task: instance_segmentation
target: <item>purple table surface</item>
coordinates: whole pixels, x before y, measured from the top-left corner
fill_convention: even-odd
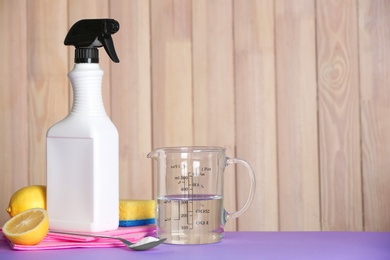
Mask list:
[[[224,239],[219,243],[203,245],[175,245],[163,244],[148,251],[137,252],[124,248],[83,248],[59,250],[33,251],[12,251],[5,240],[0,240],[0,259],[15,260],[25,259],[32,260],[37,259],[41,260],[52,259],[58,260],[65,259],[127,259],[155,259],[161,260],[176,259],[186,260],[197,259],[268,259],[313,259],[318,260],[322,259],[331,260],[335,259],[368,260],[390,260],[390,232],[226,232]]]

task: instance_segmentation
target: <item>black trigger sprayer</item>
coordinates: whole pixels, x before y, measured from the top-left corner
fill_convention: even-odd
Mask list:
[[[109,56],[114,62],[118,63],[119,59],[116,53],[111,35],[116,33],[119,29],[119,23],[113,19],[85,19],[77,22],[73,25],[66,36],[64,43],[66,45],[72,45],[76,47],[75,54],[75,63],[98,63],[99,61],[98,48],[103,46]]]

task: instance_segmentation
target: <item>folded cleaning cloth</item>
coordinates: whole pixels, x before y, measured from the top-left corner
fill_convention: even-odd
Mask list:
[[[126,246],[120,241],[115,239],[101,238],[89,237],[73,235],[68,235],[52,233],[49,232],[47,235],[39,244],[31,246],[14,244],[11,242],[1,233],[0,240],[2,236],[2,238],[7,240],[13,250],[40,250],[57,249],[80,248],[92,248],[115,247],[119,247]],[[135,243],[141,239],[147,236],[155,236],[156,232],[155,233],[156,229],[155,225],[149,225],[145,226],[129,227],[126,228],[120,227],[116,230],[97,233],[93,234],[98,234],[112,236],[117,236],[128,240]]]

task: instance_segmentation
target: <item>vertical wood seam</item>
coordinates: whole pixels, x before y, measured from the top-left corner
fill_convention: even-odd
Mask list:
[[[149,125],[151,129],[150,134],[150,146],[151,144],[150,150],[151,152],[154,148],[154,135],[153,137],[154,122],[153,117],[154,119],[153,106],[153,87],[154,83],[153,78],[153,68],[152,64],[153,58],[152,44],[153,40],[152,33],[152,1],[148,0],[149,6],[149,68],[150,86],[149,84],[150,92],[149,100],[150,114],[151,112]],[[156,181],[156,177],[154,173],[155,171],[153,161],[155,159],[150,159],[151,168],[152,172],[152,194],[153,198],[155,198],[157,194],[155,194],[156,192],[154,188],[157,184]]]
[[[357,32],[357,48],[358,52],[357,57],[357,71],[359,76],[357,80],[358,82],[358,96],[359,106],[358,104],[359,110],[359,127],[360,134],[359,136],[360,140],[359,146],[360,144],[360,188],[362,195],[362,202],[361,200],[362,208],[362,230],[364,231],[366,230],[365,225],[365,212],[364,201],[365,203],[364,189],[363,162],[363,142],[362,135],[363,131],[362,126],[362,109],[361,102],[362,104],[361,93],[361,71],[360,48],[360,10],[359,6],[360,2],[359,0],[355,0],[356,2],[356,12],[357,20],[356,18],[357,24],[356,28]]]
[[[273,1],[273,22],[274,26],[273,30],[274,56],[274,83],[275,111],[275,115],[274,113],[275,119],[275,143],[276,147],[275,151],[276,161],[276,170],[277,200],[277,204],[278,227],[277,227],[280,232],[281,230],[281,223],[280,210],[281,206],[280,195],[280,189],[279,191],[280,183],[279,150],[279,140],[278,136],[279,128],[279,123],[277,119],[279,111],[278,98],[278,83],[277,56],[277,39],[276,35],[277,31],[276,24],[277,24],[276,17],[276,1]]]
[[[316,76],[315,74],[316,80],[315,79],[316,85],[316,97],[317,119],[316,117],[317,125],[317,141],[318,143],[317,150],[318,166],[317,164],[318,170],[318,186],[319,206],[319,224],[320,230],[323,230],[322,206],[322,189],[321,174],[322,176],[321,167],[321,162],[322,164],[321,157],[320,126],[320,114],[319,109],[320,111],[319,102],[319,73],[318,46],[318,12],[317,7],[318,9],[317,1],[319,0],[314,0],[314,12],[315,40],[315,55],[316,63],[315,61],[316,71]]]
[[[27,117],[26,115],[27,122],[26,122],[28,129],[26,129],[27,141],[27,148],[28,152],[27,157],[27,164],[28,168],[27,177],[27,184],[30,185],[31,183],[31,176],[29,173],[30,169],[29,168],[31,160],[30,156],[31,152],[31,144],[29,138],[30,132],[29,134],[30,124],[30,113],[27,111]],[[26,61],[25,67],[26,71],[26,76],[25,74],[26,80],[26,92],[27,92],[26,96],[26,100],[27,106],[26,105],[27,110],[30,106],[30,101],[29,103],[30,97],[30,92],[28,86],[29,69],[28,56],[29,58],[28,51],[28,44],[25,45]],[[25,23],[25,32],[26,40],[28,40],[28,24],[30,13],[28,10],[28,5],[29,7],[27,0],[25,0],[25,18],[26,16]]]
[[[195,87],[194,80],[194,72],[195,68],[194,59],[194,14],[193,1],[191,1],[191,20],[190,18],[191,24],[191,40],[190,38],[191,46],[191,73],[191,92],[192,118],[192,130],[191,143],[192,145],[196,145],[198,144],[194,144],[195,140],[195,134],[196,130],[195,121],[195,108],[194,110],[195,105],[195,101],[194,94],[195,94],[194,87]]]
[[[232,77],[233,83],[233,87],[234,99],[233,97],[234,105],[233,103],[234,109],[234,118],[235,122],[237,122],[237,98],[236,91],[237,87],[236,80],[236,59],[235,54],[236,50],[235,29],[235,1],[237,0],[231,0],[231,10],[232,24],[231,22],[232,30],[232,39],[231,37],[232,43],[232,64],[233,73]],[[235,189],[235,209],[239,208],[238,197],[238,188],[237,183],[238,185],[237,170],[237,166],[235,165],[234,173]],[[237,123],[234,124],[234,145],[233,150],[235,158],[237,155]],[[236,221],[236,230],[240,230],[240,221]]]
[[[110,74],[109,83],[109,87],[108,85],[109,91],[109,98],[110,102],[109,104],[110,110],[109,108],[110,113],[109,117],[112,118],[112,116],[111,114],[113,110],[113,97],[112,93],[113,79],[112,73],[113,69],[113,65],[111,61],[111,59],[109,59],[109,76]],[[107,0],[107,8],[108,8],[107,12],[109,17],[112,17],[111,8],[111,0]],[[114,17],[113,19],[115,19]]]

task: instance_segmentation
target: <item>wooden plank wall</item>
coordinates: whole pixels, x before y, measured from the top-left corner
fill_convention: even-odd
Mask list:
[[[8,219],[5,209],[13,192],[26,185],[46,183],[45,154],[45,135],[48,128],[66,115],[72,105],[72,95],[66,75],[73,65],[73,49],[62,44],[69,27],[80,18],[113,17],[121,23],[121,30],[113,37],[121,62],[115,65],[101,52],[101,66],[105,72],[103,84],[103,96],[107,111],[120,132],[120,194],[121,198],[152,199],[155,182],[152,172],[152,163],[145,155],[155,147],[185,145],[218,145],[227,147],[227,154],[248,160],[256,173],[256,196],[250,209],[238,219],[227,224],[227,230],[279,231],[309,230],[390,231],[390,75],[390,1],[384,0],[249,0],[245,1],[235,0],[85,0],[0,0],[0,23],[2,30],[0,71],[0,226]],[[226,171],[225,192],[225,206],[230,212],[237,209],[245,202],[248,191],[248,180],[242,168],[229,166]]]

